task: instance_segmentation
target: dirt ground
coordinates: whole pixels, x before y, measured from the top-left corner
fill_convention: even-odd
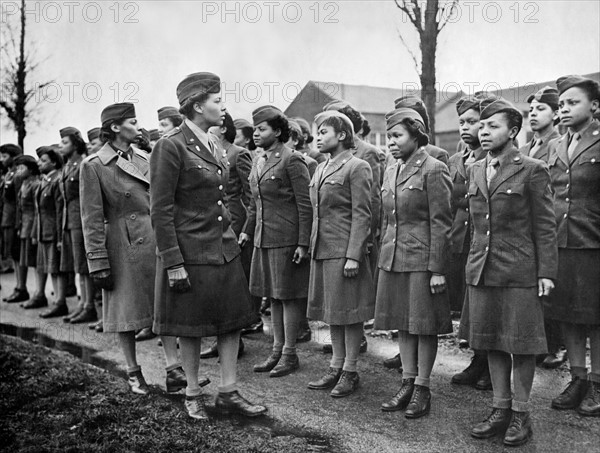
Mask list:
[[[451,376],[468,365],[472,353],[458,348],[455,338],[441,339],[438,355],[432,378],[432,406],[430,415],[417,420],[406,420],[402,412],[383,413],[379,406],[395,393],[400,383],[400,376],[396,371],[384,369],[382,360],[397,354],[397,344],[385,337],[368,337],[369,349],[359,360],[360,389],[348,398],[332,399],[327,392],[309,390],[306,386],[308,382],[321,376],[328,366],[329,356],[321,352],[322,343],[328,340],[327,329],[313,322],[313,342],[299,344],[300,369],[289,377],[275,378],[252,372],[252,366],[268,356],[271,339],[263,333],[244,337],[246,351],[238,365],[239,385],[244,396],[268,406],[270,418],[283,425],[309,429],[331,439],[336,451],[359,452],[486,452],[515,451],[503,446],[501,439],[477,440],[470,437],[470,428],[485,417],[490,409],[492,395],[490,391],[480,391],[450,384]],[[550,400],[562,390],[568,381],[568,369],[564,366],[557,370],[537,369],[532,395],[534,434],[532,441],[518,450],[526,452],[596,452],[600,443],[600,418],[583,418],[573,411],[557,411],[550,408]],[[70,325],[58,320],[42,320],[37,316],[42,310],[24,310],[18,305],[1,302],[0,307],[0,323],[25,328],[35,328],[39,334],[57,340],[55,347],[68,350],[75,344],[83,347],[84,360],[98,363],[116,373],[123,373],[123,361],[114,335],[94,333],[84,325]],[[139,361],[148,382],[164,389],[165,372],[163,354],[155,339],[138,344]],[[201,369],[213,381],[204,391],[215,395],[218,375],[217,359],[202,360]],[[1,296],[6,297],[14,288],[13,273],[1,277]],[[259,421],[246,422],[234,421],[242,429],[259,430],[268,428]],[[73,298],[68,301],[72,309],[78,302]]]

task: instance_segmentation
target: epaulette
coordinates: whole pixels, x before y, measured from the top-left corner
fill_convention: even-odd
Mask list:
[[[170,137],[176,134],[181,132],[181,128],[178,126],[176,127],[170,131],[162,135],[161,139]]]

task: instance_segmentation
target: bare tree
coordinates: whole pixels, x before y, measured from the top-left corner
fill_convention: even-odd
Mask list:
[[[437,95],[436,90],[436,56],[438,35],[447,24],[459,1],[457,0],[394,0],[396,5],[418,32],[420,56],[420,69],[419,67],[418,58],[408,45],[401,32],[399,31],[400,39],[410,54],[415,64],[415,68],[420,78],[421,88],[421,96],[430,115],[430,138],[435,141],[435,116]]]
[[[53,82],[37,83],[33,86],[27,83],[28,76],[32,76],[41,63],[36,57],[35,52],[26,50],[26,23],[25,0],[21,0],[20,15],[20,27],[16,28],[7,21],[3,23],[1,53],[1,70],[2,92],[0,98],[0,106],[7,116],[13,128],[18,132],[18,144],[23,148],[25,136],[27,135],[27,124],[43,100],[35,93],[41,93],[44,87]]]

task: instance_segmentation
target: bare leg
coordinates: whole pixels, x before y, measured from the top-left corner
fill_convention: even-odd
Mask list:
[[[127,332],[119,332],[118,335],[122,352],[123,352],[125,359],[127,365],[128,371],[135,371],[139,369],[136,356],[135,333],[134,331],[129,331]]]
[[[177,337],[169,336],[161,336],[165,358],[167,369],[172,369],[172,368],[180,366],[180,363],[178,359],[177,346]]]
[[[198,382],[198,377],[200,360],[201,342],[201,338],[197,337],[180,337],[179,339],[180,343],[182,362],[187,381],[186,396],[197,396],[202,392]]]

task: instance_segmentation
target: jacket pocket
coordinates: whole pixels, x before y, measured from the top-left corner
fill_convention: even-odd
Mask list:
[[[579,158],[579,164],[582,165],[588,164],[591,165],[600,164],[600,152],[596,151],[594,152],[583,152]]]
[[[422,178],[409,178],[404,184],[402,188],[403,192],[405,190],[416,190],[423,191],[423,182]]]
[[[511,196],[523,196],[525,193],[525,184],[522,183],[518,184],[506,184],[501,187],[497,190],[496,194],[501,194]]]

